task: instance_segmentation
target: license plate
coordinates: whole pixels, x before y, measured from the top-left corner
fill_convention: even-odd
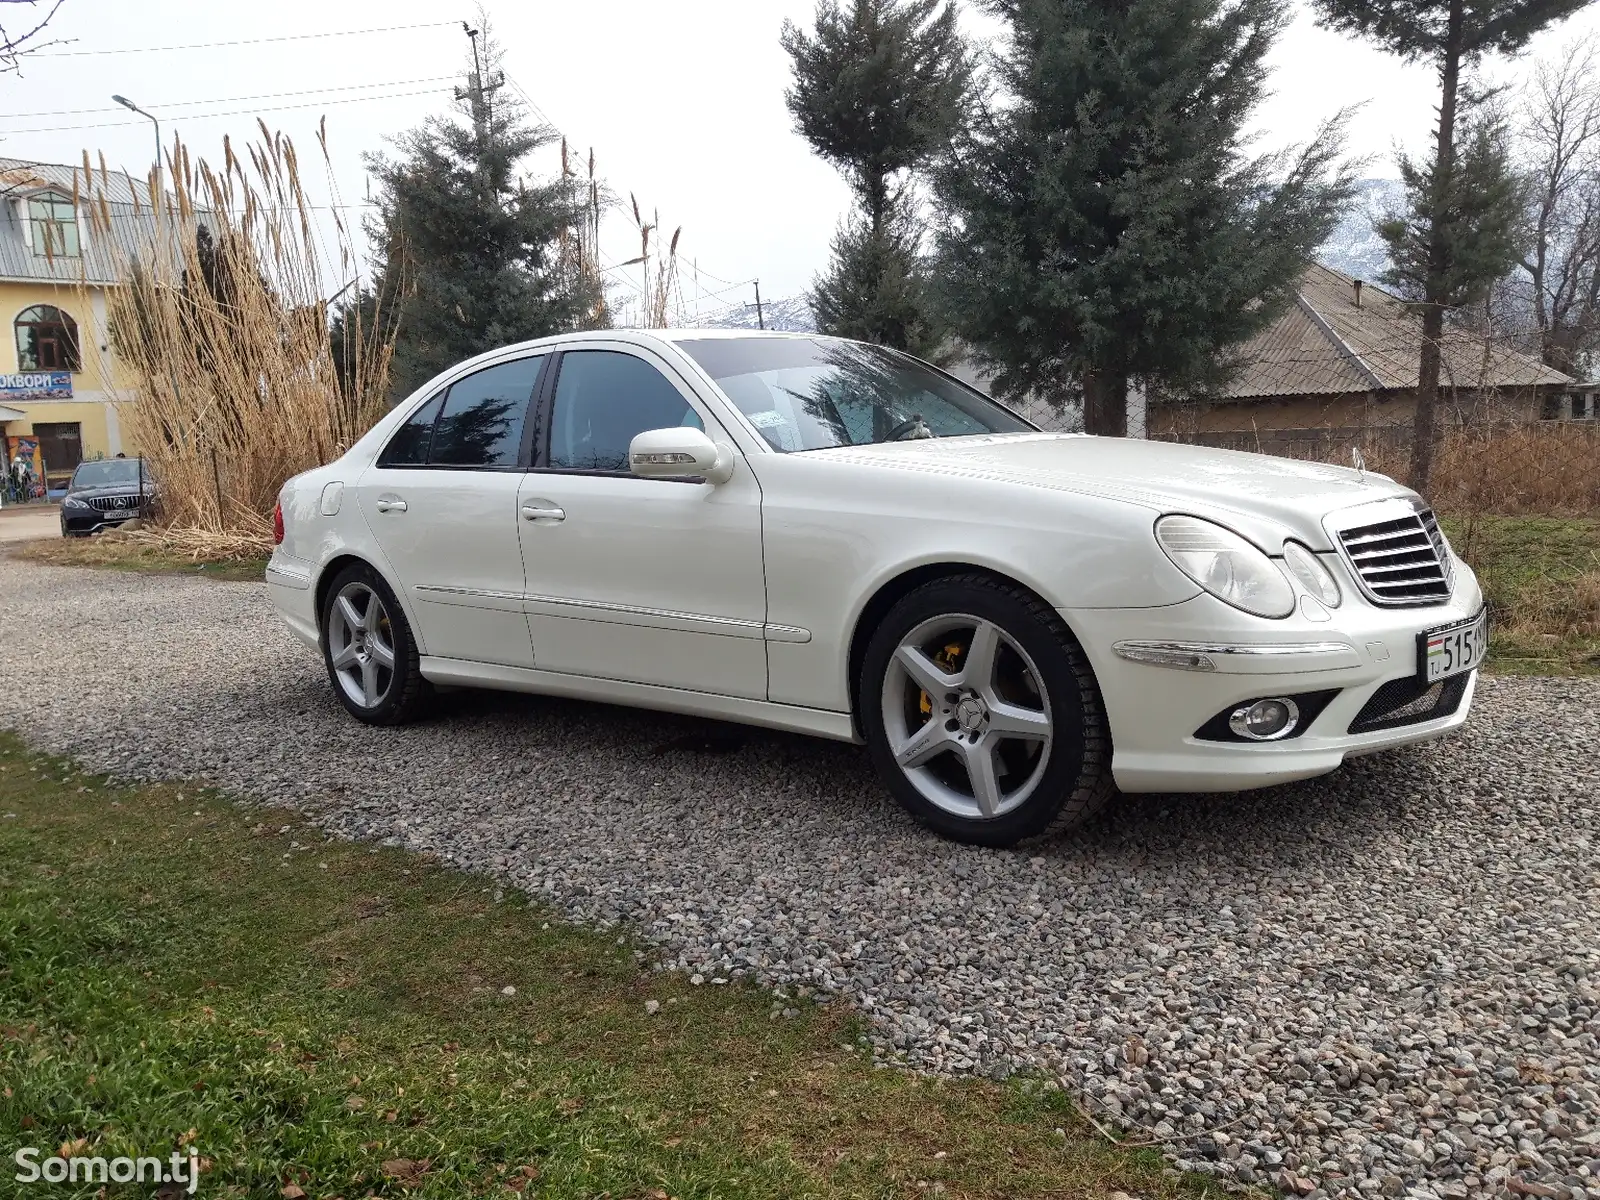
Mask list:
[[[1419,672],[1425,682],[1431,683],[1467,672],[1480,665],[1487,653],[1489,633],[1488,613],[1485,609],[1469,621],[1424,632],[1419,637]]]

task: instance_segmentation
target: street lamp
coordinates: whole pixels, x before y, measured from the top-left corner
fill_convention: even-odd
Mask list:
[[[122,95],[112,95],[113,101],[135,113],[150,119],[154,123],[156,152],[155,163],[155,190],[151,197],[152,209],[157,208],[162,191],[162,147],[159,120]]]

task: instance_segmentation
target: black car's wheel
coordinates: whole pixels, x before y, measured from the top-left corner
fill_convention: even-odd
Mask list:
[[[859,693],[864,730],[875,765],[893,794],[917,819],[942,834],[964,842],[1004,847],[1080,825],[1103,807],[1114,791],[1110,771],[1111,741],[1099,691],[1085,655],[1055,611],[1027,590],[980,573],[927,582],[902,598],[878,626],[865,653]]]
[[[377,725],[402,724],[418,714],[429,690],[420,672],[417,648],[404,614],[389,587],[377,573],[364,565],[352,565],[339,572],[327,590],[321,621],[321,642],[330,681],[338,698],[350,714],[364,722]]]

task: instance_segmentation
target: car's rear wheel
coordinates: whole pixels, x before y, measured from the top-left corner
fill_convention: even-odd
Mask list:
[[[876,767],[899,802],[923,823],[954,840],[1006,847],[1078,826],[1100,810],[1114,792],[1110,771],[1111,744],[1101,698],[1087,659],[1056,611],[1025,589],[987,575],[971,574],[936,580],[918,587],[895,604],[874,632],[865,656],[859,693],[863,726]]]
[[[367,566],[353,565],[342,570],[327,589],[321,623],[324,658],[335,694],[350,714],[369,724],[388,725],[403,723],[418,714],[428,689],[420,671],[417,648],[404,614],[386,583]]]

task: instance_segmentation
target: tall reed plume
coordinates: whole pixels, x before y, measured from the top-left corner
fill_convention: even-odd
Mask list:
[[[650,221],[644,220],[636,197],[630,194],[633,221],[640,237],[640,255],[621,263],[621,267],[641,265],[642,271],[640,326],[647,328],[667,328],[674,316],[680,316],[684,308],[679,273],[677,253],[682,227],[675,230],[666,249],[662,249],[658,235],[652,248],[652,235],[660,232],[659,212],[655,213]]]
[[[606,201],[597,173],[594,151],[590,149],[587,160],[587,175],[582,179],[572,164],[568,143],[564,137],[561,143],[561,173],[563,184],[578,216],[577,223],[560,230],[558,250],[562,270],[573,293],[583,298],[584,308],[578,320],[578,328],[587,330],[609,328],[613,324],[599,248],[600,224]]]
[[[84,154],[85,191],[76,197],[94,235],[118,247],[120,284],[106,291],[111,340],[125,372],[118,409],[133,442],[147,458],[159,489],[162,523],[169,539],[199,551],[244,553],[270,544],[272,509],[285,479],[337,457],[383,414],[394,330],[369,304],[351,303],[340,310],[342,333],[336,350],[330,335],[329,294],[351,290],[360,297],[350,232],[333,208],[336,253],[326,255],[302,185],[299,160],[291,140],[258,122],[260,137],[239,155],[225,137],[220,165],[191,159],[188,147],[174,138],[166,189],[160,193],[152,171],[153,214],[135,198],[132,207],[111,193],[103,156],[97,175]],[[325,127],[318,136],[325,166],[329,163]]]

